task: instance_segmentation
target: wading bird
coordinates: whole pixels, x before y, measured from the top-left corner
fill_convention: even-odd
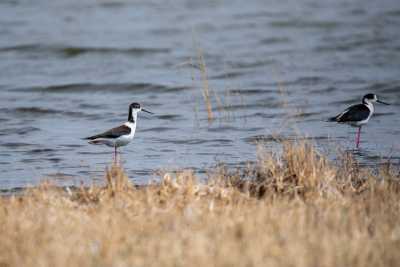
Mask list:
[[[336,116],[329,119],[329,121],[333,121],[335,122],[348,124],[354,127],[358,127],[356,138],[356,148],[359,148],[360,139],[361,131],[362,126],[368,122],[374,112],[374,108],[373,103],[376,102],[384,104],[389,106],[389,104],[379,100],[378,99],[377,95],[369,93],[365,95],[362,99],[362,104],[358,104],[351,106]]]
[[[117,152],[118,147],[128,145],[132,140],[135,133],[137,122],[137,116],[138,112],[143,111],[148,113],[153,114],[153,113],[142,108],[139,103],[133,103],[129,105],[128,121],[122,125],[111,129],[102,133],[88,137],[84,138],[91,144],[101,145],[105,145],[110,147],[114,147],[114,162],[117,162]]]

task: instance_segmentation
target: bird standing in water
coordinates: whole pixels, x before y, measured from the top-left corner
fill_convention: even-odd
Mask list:
[[[117,163],[117,157],[118,147],[128,145],[132,140],[135,133],[137,122],[137,116],[138,112],[143,111],[148,113],[153,114],[153,113],[142,108],[139,103],[133,103],[129,105],[128,121],[122,125],[111,129],[99,134],[91,136],[84,138],[91,144],[101,145],[105,145],[110,147],[114,147],[114,162]]]
[[[387,105],[389,104],[379,100],[378,99],[377,95],[369,93],[365,95],[362,99],[362,104],[358,104],[351,106],[336,116],[329,119],[329,121],[333,121],[335,122],[348,124],[354,127],[358,127],[356,138],[356,148],[359,148],[360,139],[362,126],[368,122],[374,112],[374,108],[373,103],[375,102]]]

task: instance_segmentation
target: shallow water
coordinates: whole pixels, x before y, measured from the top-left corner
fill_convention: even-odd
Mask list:
[[[374,92],[393,106],[376,105],[376,114],[363,130],[361,150],[353,152],[362,164],[375,166],[389,157],[394,165],[400,161],[399,124],[400,94],[400,4],[398,0],[370,1],[266,1],[212,0],[140,1],[11,0],[0,2],[0,188],[7,189],[36,184],[45,176],[61,185],[78,185],[102,178],[104,169],[112,161],[112,149],[89,145],[81,138],[118,125],[126,120],[129,102],[139,102],[157,115],[139,114],[138,127],[134,141],[123,150],[124,167],[137,183],[147,183],[157,170],[172,170],[188,166],[201,173],[221,161],[236,167],[256,159],[256,144],[261,141],[269,149],[278,149],[278,140],[294,138],[299,132],[313,140],[334,159],[336,146],[353,151],[355,128],[324,122],[350,104],[359,102],[363,94]],[[205,59],[216,119],[209,124],[202,94],[196,47],[201,49]]]

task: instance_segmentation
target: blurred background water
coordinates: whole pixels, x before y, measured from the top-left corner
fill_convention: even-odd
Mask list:
[[[364,94],[373,92],[393,106],[376,106],[376,115],[363,130],[361,149],[354,154],[362,164],[375,166],[388,159],[398,165],[400,156],[399,127],[400,79],[400,2],[396,0],[371,1],[265,0],[176,0],[172,1],[130,0],[3,0],[0,4],[0,187],[6,189],[36,184],[44,177],[53,179],[62,186],[102,179],[105,167],[112,161],[112,148],[88,145],[82,138],[118,125],[127,119],[128,104],[138,102],[157,115],[139,114],[138,127],[134,141],[123,149],[124,168],[136,183],[147,183],[157,170],[172,170],[186,167],[201,173],[221,161],[236,167],[256,159],[256,144],[261,140],[267,149],[278,149],[276,139],[291,139],[300,133],[313,140],[334,159],[336,146],[351,150],[354,146],[355,128],[323,122],[328,117],[334,115],[350,104],[359,102]],[[199,49],[206,63],[215,120],[209,124],[202,94],[201,73],[197,67]]]

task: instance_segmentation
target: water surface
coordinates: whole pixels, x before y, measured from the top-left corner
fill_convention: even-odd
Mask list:
[[[328,1],[306,0],[269,1],[253,0],[244,2],[237,0],[203,1],[187,0],[167,1],[21,0],[0,2],[0,188],[6,189],[36,184],[45,176],[63,186],[101,179],[105,168],[112,160],[112,152],[108,147],[90,146],[81,138],[118,125],[126,120],[130,102],[139,102],[157,115],[140,114],[135,140],[123,150],[124,165],[130,177],[139,183],[147,183],[158,169],[171,170],[186,167],[202,172],[222,161],[237,167],[256,159],[256,144],[261,141],[269,149],[277,149],[279,140],[292,139],[299,133],[313,140],[334,159],[337,146],[351,150],[354,146],[355,128],[323,122],[326,118],[340,111],[350,104],[359,102],[362,95],[373,91],[392,106],[376,106],[376,115],[363,130],[361,149],[354,154],[362,164],[374,166],[389,158],[396,164],[400,159],[399,127],[400,79],[400,3],[396,0],[372,1]],[[202,84],[197,62],[197,48],[201,49],[205,59],[216,119],[209,124],[201,90]]]

